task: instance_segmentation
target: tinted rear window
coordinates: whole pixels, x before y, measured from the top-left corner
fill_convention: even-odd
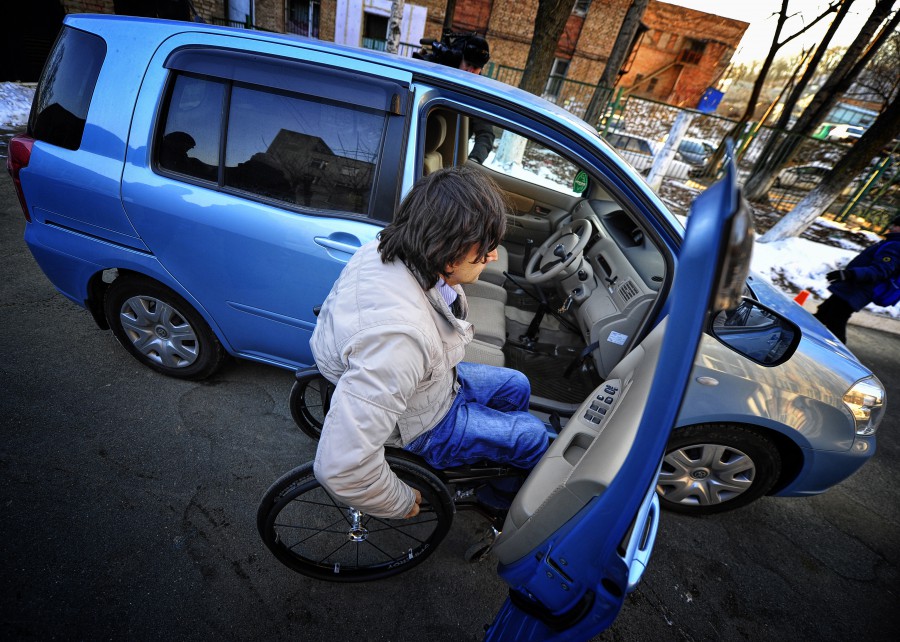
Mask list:
[[[274,89],[227,82],[219,79],[185,73],[176,76],[169,91],[163,125],[157,135],[157,166],[161,169],[302,208],[368,215],[386,124],[386,113],[377,110]]]
[[[80,147],[90,103],[106,51],[106,44],[100,37],[70,28],[64,27],[46,63],[38,90],[35,97],[29,121],[29,133],[38,140],[74,150]]]

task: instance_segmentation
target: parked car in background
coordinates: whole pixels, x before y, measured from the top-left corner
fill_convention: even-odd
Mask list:
[[[509,196],[511,208],[500,260],[489,265],[470,297],[478,350],[470,359],[518,368],[531,378],[536,403],[566,418],[610,375],[671,312],[669,293],[679,264],[684,228],[611,145],[628,154],[639,169],[650,169],[655,146],[645,138],[612,132],[605,143],[593,128],[552,104],[501,83],[430,63],[330,43],[208,25],[70,14],[38,88],[27,132],[12,139],[8,162],[26,218],[25,242],[57,290],[88,311],[136,360],[166,375],[196,379],[213,375],[226,354],[293,370],[312,363],[309,341],[320,306],[347,260],[391,220],[401,198],[424,173],[464,163],[491,177]],[[820,493],[853,473],[873,454],[884,394],[877,379],[812,316],[761,279],[749,279],[744,307],[723,316],[705,334],[657,484],[664,506],[697,514],[733,509],[767,494],[796,496]],[[490,123],[497,133],[494,151],[482,166],[467,160],[470,116]],[[558,317],[554,328],[541,323],[527,289],[542,303],[541,314]]]
[[[681,160],[693,166],[693,168],[705,169],[708,162],[716,150],[716,146],[708,141],[694,138],[683,138],[679,144],[678,151]]]
[[[657,154],[662,147],[661,143],[639,136],[617,132],[608,132],[605,137],[608,143],[614,147],[627,162],[644,175],[649,173]],[[677,178],[688,178],[692,167],[677,157],[670,162],[666,175]]]
[[[819,163],[813,163],[811,164],[794,166],[782,169],[777,176],[774,183],[775,187],[790,188],[796,188],[808,190],[812,189],[818,185],[822,179],[832,168],[827,165]]]

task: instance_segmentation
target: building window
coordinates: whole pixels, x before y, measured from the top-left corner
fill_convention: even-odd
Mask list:
[[[665,32],[660,35],[657,45],[659,49],[663,50],[667,49],[668,44],[671,36],[671,34]]]
[[[287,14],[286,23],[286,32],[291,33],[318,38],[319,34],[320,6],[319,0],[288,0],[286,7]]]
[[[558,98],[571,61],[557,58],[554,61],[547,84],[544,91],[544,97],[550,99]]]
[[[680,57],[680,62],[687,64],[698,64],[702,58],[706,47],[706,43],[702,41],[686,38]]]
[[[383,51],[386,47],[388,23],[389,18],[386,16],[365,12],[364,17],[362,39],[362,46],[365,48]]]
[[[648,82],[647,87],[647,91],[648,93],[652,93],[658,85],[659,79],[658,77],[654,77]]]
[[[572,14],[584,17],[587,13],[590,7],[592,0],[576,0],[572,10]]]

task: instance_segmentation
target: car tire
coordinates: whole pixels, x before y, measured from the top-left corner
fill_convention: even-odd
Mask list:
[[[706,515],[737,509],[754,501],[769,491],[777,480],[781,470],[781,459],[778,449],[770,440],[756,432],[739,426],[724,424],[706,424],[675,430],[668,443],[657,485],[662,507],[675,512],[693,515]]]
[[[173,291],[159,283],[143,277],[127,275],[118,278],[110,285],[104,299],[104,311],[109,325],[120,344],[141,363],[167,376],[192,380],[205,379],[217,370],[225,356],[223,347],[206,322],[186,300]]]

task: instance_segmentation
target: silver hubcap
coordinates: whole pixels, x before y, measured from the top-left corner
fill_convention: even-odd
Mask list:
[[[149,296],[134,296],[125,301],[120,309],[120,321],[125,332],[135,348],[148,358],[158,364],[169,368],[184,368],[194,363],[198,359],[200,346],[194,330],[183,316],[175,309],[163,301]]]
[[[753,460],[740,450],[718,444],[696,444],[670,452],[666,455],[658,480],[657,491],[668,501],[685,505],[715,505],[731,500],[745,492],[753,485],[756,470]]]

